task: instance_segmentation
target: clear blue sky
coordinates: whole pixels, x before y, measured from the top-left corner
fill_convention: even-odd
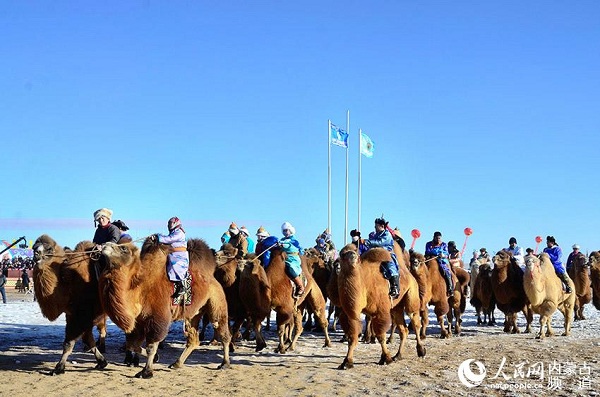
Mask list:
[[[575,241],[585,250],[599,250],[598,159],[600,120],[600,1],[342,1],[174,2],[170,1],[85,2],[69,1],[4,1],[0,6],[0,124],[4,188],[0,208],[0,239],[12,240],[24,234],[29,241],[46,232],[64,246],[93,237],[92,211],[105,206],[130,225],[134,238],[165,231],[168,217],[179,215],[190,237],[202,237],[214,248],[231,220],[254,231],[261,225],[279,236],[282,221],[294,223],[301,244],[308,247],[327,225],[327,120],[345,126],[347,109],[350,113],[350,163],[349,230],[357,226],[357,131],[361,127],[375,142],[375,157],[362,160],[362,230],[373,230],[373,219],[382,214],[410,240],[411,228],[422,231],[416,246],[420,251],[436,229],[462,247],[465,226],[474,229],[466,253],[485,245],[491,252],[506,246],[511,235],[524,247],[535,245],[534,236],[554,235],[566,254]],[[344,218],[345,150],[332,146],[333,235],[338,246],[343,244]]]

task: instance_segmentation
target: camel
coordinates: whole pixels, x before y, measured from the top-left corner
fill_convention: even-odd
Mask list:
[[[102,369],[107,366],[107,362],[95,341],[93,335],[93,327],[97,326],[100,333],[99,346],[104,344],[106,333],[106,317],[99,299],[97,279],[95,275],[95,262],[91,260],[89,253],[95,245],[88,241],[80,242],[73,251],[63,249],[49,236],[45,234],[37,239],[33,247],[35,265],[33,271],[33,275],[35,294],[43,316],[52,321],[56,320],[61,314],[65,313],[66,324],[62,355],[51,374],[56,375],[64,373],[66,361],[73,350],[76,341],[81,337],[96,358],[96,364],[95,369]]]
[[[327,284],[330,277],[334,260],[331,256],[319,251],[314,248],[305,249],[304,255],[306,258],[309,269],[314,280],[321,292],[325,301],[328,299]],[[318,323],[313,326],[313,320],[314,314],[311,306],[307,306],[306,309],[308,317],[304,327],[309,330],[313,329],[317,331],[322,331]],[[329,322],[329,314],[327,319]],[[330,306],[330,313],[331,311],[331,305]]]
[[[592,293],[590,277],[589,275],[590,265],[585,255],[580,252],[573,258],[571,267],[568,272],[569,276],[574,283],[575,289],[574,289],[576,296],[574,308],[574,320],[585,320],[584,312],[584,305],[590,303],[592,299]]]
[[[540,253],[539,258],[534,255],[526,255],[525,260],[526,266],[523,281],[523,285],[526,295],[530,302],[532,311],[540,315],[540,330],[536,337],[538,339],[554,335],[551,325],[551,319],[554,312],[558,309],[564,316],[564,330],[563,336],[569,336],[573,319],[573,310],[576,297],[575,293],[567,293],[563,291],[562,282],[556,274],[549,257],[546,253]],[[573,281],[568,279],[569,285],[573,291],[574,289]],[[546,332],[543,331],[546,326]]]
[[[279,343],[275,352],[284,353],[288,350],[294,350],[298,339],[303,330],[302,319],[302,314],[298,307],[306,301],[313,309],[318,321],[325,333],[325,342],[324,347],[329,347],[331,344],[328,332],[327,321],[325,314],[325,301],[309,270],[307,259],[303,254],[301,258],[302,273],[306,280],[305,293],[297,300],[292,299],[292,284],[285,272],[285,265],[286,253],[278,246],[270,248],[271,254],[270,264],[265,271],[271,287],[271,308],[276,311],[276,318]],[[286,345],[287,327],[291,327],[293,335],[290,343]]]
[[[491,265],[487,262],[478,266],[472,266],[479,268],[476,279],[471,290],[471,295],[470,304],[476,309],[478,325],[484,324],[491,325],[495,324],[495,318],[494,314],[495,304],[491,281],[492,271]],[[483,322],[481,318],[481,313],[483,313]]]
[[[592,298],[592,302],[594,306],[597,310],[600,310],[600,251],[594,251],[589,254],[590,276],[593,291]]]
[[[425,357],[426,350],[421,340],[421,320],[419,316],[420,302],[418,284],[405,266],[399,266],[400,276],[400,295],[395,299],[390,298],[388,282],[384,279],[380,269],[381,263],[392,259],[389,252],[382,248],[373,248],[367,251],[359,258],[357,247],[353,244],[349,244],[340,251],[340,270],[337,278],[339,299],[343,312],[340,318],[340,322],[348,338],[348,350],[345,358],[338,369],[348,369],[354,367],[354,353],[362,326],[361,313],[371,317],[371,329],[381,346],[382,351],[379,365],[388,364],[397,359],[402,358],[402,352],[409,331],[404,319],[404,313],[408,314],[416,336],[418,357]],[[400,331],[401,342],[397,354],[392,358],[387,347],[386,333],[390,326],[392,321],[397,325]]]
[[[511,253],[501,250],[493,257],[494,266],[491,279],[493,291],[497,307],[505,314],[504,332],[509,333],[519,333],[520,331],[517,325],[517,314],[520,310],[524,313],[527,323],[525,331],[527,333],[531,332],[531,325],[533,314],[530,309],[528,299],[523,286],[523,271],[517,263]]]
[[[448,317],[448,326],[446,329],[445,318],[453,309],[456,313],[460,313],[461,295],[461,287],[456,276],[453,271],[452,275],[455,288],[452,296],[448,297],[446,293],[446,282],[442,274],[436,257],[430,257],[426,259],[421,253],[415,251],[411,251],[410,256],[410,269],[419,286],[420,302],[420,315],[422,323],[421,334],[421,338],[426,338],[426,329],[429,323],[429,318],[428,305],[434,306],[434,312],[440,325],[440,338],[446,338],[452,336],[451,321],[452,317]],[[457,322],[456,334],[460,333],[460,321]]]
[[[271,300],[272,290],[271,285],[266,273],[259,260],[255,258],[251,260],[247,260],[240,276],[239,289],[239,295],[242,303],[246,310],[246,314],[254,331],[256,338],[256,352],[261,351],[267,346],[261,330],[263,320],[270,315],[271,309]]]
[[[328,323],[333,313],[333,320],[331,323],[330,330],[335,331],[337,330],[337,325],[340,316],[342,312],[341,307],[338,291],[338,276],[340,268],[340,258],[338,257],[332,265],[332,270],[326,288],[330,303],[329,305],[328,318]]]
[[[215,277],[223,287],[227,301],[229,320],[233,322],[230,329],[232,337],[232,343],[231,347],[233,352],[234,345],[233,342],[239,333],[241,327],[246,318],[246,309],[240,296],[240,276],[244,265],[244,261],[236,258],[239,251],[227,242],[216,255],[217,266],[214,273]],[[203,327],[208,323],[205,320]]]
[[[166,336],[172,321],[184,320],[184,333],[186,337],[186,347],[177,361],[168,368],[180,368],[193,350],[199,345],[198,326],[203,314],[207,313],[223,345],[223,360],[218,369],[230,368],[229,352],[231,337],[228,327],[227,303],[223,289],[213,275],[215,266],[213,253],[203,240],[191,239],[187,242],[190,259],[189,272],[192,277],[190,305],[184,305],[186,295],[180,304],[174,304],[171,297],[173,286],[166,276],[165,266],[171,246],[155,243],[149,237],[144,243],[141,251],[131,243],[119,245],[111,243],[103,245],[101,261],[107,263],[99,281],[102,302],[107,313],[114,323],[126,332],[127,355],[126,363],[135,365],[139,360],[137,355],[145,338],[147,358],[146,366],[134,376],[141,378],[151,378],[158,345]]]

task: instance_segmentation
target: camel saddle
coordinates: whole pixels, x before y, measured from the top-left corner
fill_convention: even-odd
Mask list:
[[[185,306],[189,306],[192,302],[192,281],[193,283],[192,275],[188,272],[184,281],[183,279],[184,293],[175,298],[172,299],[172,305],[180,305],[184,304]],[[172,284],[173,292],[174,294],[175,287],[173,283]]]

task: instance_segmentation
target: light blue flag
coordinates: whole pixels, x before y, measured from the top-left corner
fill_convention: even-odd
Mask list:
[[[370,137],[364,133],[361,132],[360,141],[360,153],[368,158],[372,158],[374,153],[374,144]]]
[[[343,129],[338,127],[331,123],[330,136],[331,142],[335,145],[340,146],[346,148],[348,148],[348,136],[349,134]]]

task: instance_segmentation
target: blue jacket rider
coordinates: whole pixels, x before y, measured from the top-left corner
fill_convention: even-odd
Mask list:
[[[447,295],[450,296],[453,294],[454,288],[451,271],[449,267],[448,259],[449,253],[447,245],[442,240],[442,235],[440,231],[436,231],[433,236],[432,241],[426,243],[425,256],[436,256],[438,259],[438,264],[446,282],[447,290]]]
[[[370,233],[368,239],[364,240],[364,243],[367,248],[380,247],[384,248],[391,253],[393,261],[382,262],[380,268],[385,279],[389,280],[390,286],[389,295],[394,299],[399,296],[399,270],[396,257],[393,251],[394,240],[391,234],[387,229],[389,223],[383,218],[377,218],[375,221],[375,231]]]

